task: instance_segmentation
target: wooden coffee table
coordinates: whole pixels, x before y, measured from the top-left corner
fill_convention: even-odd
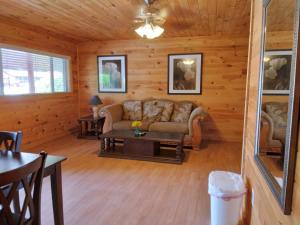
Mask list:
[[[124,158],[131,159],[147,160],[152,161],[174,163],[181,164],[184,159],[183,142],[184,138],[184,134],[180,133],[156,132],[148,132],[143,136],[139,137],[135,137],[133,130],[128,130],[120,131],[114,130],[107,133],[100,135],[101,143],[100,151],[98,156],[105,157]]]

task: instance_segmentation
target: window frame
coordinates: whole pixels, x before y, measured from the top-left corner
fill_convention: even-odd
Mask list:
[[[51,78],[55,75],[53,70],[50,71],[51,81],[51,90],[53,90],[53,92],[43,93],[37,93],[17,94],[13,94],[5,95],[4,92],[3,76],[2,59],[2,55],[1,53],[0,56],[0,98],[3,97],[25,96],[29,96],[48,95],[58,95],[71,93],[73,90],[73,86],[71,82],[72,70],[72,57],[70,56],[54,53],[41,50],[38,50],[30,48],[23,47],[12,45],[0,43],[0,54],[1,52],[3,47],[4,48],[12,50],[21,51],[33,54],[37,54],[51,57],[51,58],[50,62],[54,62],[52,57],[55,57],[62,58],[66,60],[66,66],[64,66],[66,74],[67,75],[63,78],[66,79],[65,87],[66,91],[60,92],[55,92],[54,89],[54,83],[52,83],[53,79]],[[53,67],[53,63],[49,63],[51,68]]]

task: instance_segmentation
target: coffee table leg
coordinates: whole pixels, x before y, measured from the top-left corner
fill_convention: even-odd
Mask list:
[[[114,151],[115,151],[115,142],[114,138],[111,138],[110,147],[111,150]]]
[[[102,153],[105,151],[105,139],[104,138],[100,138],[100,149],[98,155],[99,157],[101,154]]]
[[[181,162],[183,161],[183,152],[182,143],[179,143],[176,148],[176,160],[177,160]]]
[[[111,147],[110,138],[106,138],[106,151],[109,152],[111,151]]]

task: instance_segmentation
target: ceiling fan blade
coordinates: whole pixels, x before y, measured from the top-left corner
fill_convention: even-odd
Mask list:
[[[153,18],[152,21],[156,24],[161,25],[165,23],[166,21],[166,19],[162,18]]]
[[[135,18],[134,18],[133,22],[137,23],[144,22],[145,19],[142,17],[137,17]]]

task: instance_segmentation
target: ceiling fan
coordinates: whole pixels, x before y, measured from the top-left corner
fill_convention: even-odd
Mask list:
[[[137,34],[144,38],[144,37],[148,39],[153,39],[159,37],[164,31],[164,30],[160,25],[164,24],[165,20],[166,22],[165,16],[163,16],[163,11],[153,7],[153,2],[154,4],[155,0],[144,0],[146,6],[141,9],[139,15],[135,18],[134,22],[141,25],[136,29],[135,30]]]

